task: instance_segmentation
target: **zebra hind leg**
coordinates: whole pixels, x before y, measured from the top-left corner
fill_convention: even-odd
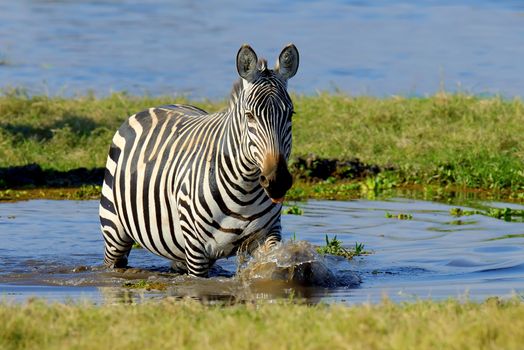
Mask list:
[[[102,227],[102,230],[105,243],[104,265],[110,268],[122,268],[127,267],[128,257],[132,248],[134,241],[122,231],[119,235],[113,230],[106,227]]]
[[[127,261],[130,253],[133,246],[133,240],[116,242],[112,242],[107,238],[108,234],[105,230],[103,230],[105,243],[104,261],[104,265],[111,268],[127,267]]]
[[[171,268],[172,272],[180,274],[186,274],[188,273],[188,269],[186,264],[185,261],[179,260],[172,260],[171,264]]]

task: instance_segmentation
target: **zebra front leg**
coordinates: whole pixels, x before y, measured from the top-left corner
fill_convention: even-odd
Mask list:
[[[270,233],[266,238],[264,245],[265,247],[266,245],[267,249],[271,249],[278,245],[281,241],[281,234],[280,229],[279,231],[273,232]]]
[[[249,245],[247,250],[250,255],[255,257],[261,255],[265,255],[269,253],[269,252],[280,244],[281,240],[281,231],[272,231],[263,238],[253,242]]]
[[[281,241],[281,229],[282,231],[280,216],[275,223],[272,226],[268,234],[266,235],[263,246],[264,252],[268,252],[272,249],[276,247]]]
[[[185,234],[185,247],[186,263],[187,271],[190,276],[203,277],[208,277],[209,270],[214,261],[210,260],[202,243],[195,239]]]

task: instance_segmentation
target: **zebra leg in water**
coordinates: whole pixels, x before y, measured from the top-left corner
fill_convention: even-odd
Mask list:
[[[281,241],[281,232],[282,230],[280,217],[277,217],[276,221],[272,225],[266,236],[263,238],[262,243],[258,250],[264,253],[266,253],[270,251],[278,245]],[[279,208],[279,213],[281,210]]]
[[[101,228],[105,244],[104,264],[109,267],[127,267],[128,257],[134,241],[126,232],[117,214],[115,206],[113,186],[114,186],[114,174],[116,166],[116,161],[120,153],[118,148],[112,146],[108,156],[102,189],[101,199],[99,209]]]
[[[244,243],[245,247],[244,249],[240,248],[241,251],[244,250],[252,256],[256,256],[259,254],[267,254],[281,242],[281,229],[280,220],[278,220],[271,228],[268,233],[264,233],[261,237],[256,234],[247,239]]]
[[[207,253],[203,242],[197,239],[188,233],[189,234],[184,234],[185,244],[185,248],[186,264],[187,272],[191,275],[199,277],[208,277],[208,273],[210,269],[215,262],[215,259],[210,258]]]

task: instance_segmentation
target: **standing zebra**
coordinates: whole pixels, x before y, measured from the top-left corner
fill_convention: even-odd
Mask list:
[[[281,204],[293,181],[286,165],[291,151],[291,119],[293,112],[293,104],[287,92],[287,80],[295,75],[299,65],[299,55],[295,45],[289,44],[280,53],[275,69],[268,69],[266,61],[258,58],[251,46],[243,45],[237,53],[236,64],[241,79],[234,85],[228,110],[210,115],[198,108],[187,105],[171,105],[147,109],[128,118],[113,137],[107,161],[99,212],[105,247],[104,263],[110,267],[125,267],[134,240],[150,251],[171,260],[175,269],[196,276],[207,276],[209,269],[217,259],[234,255],[241,246],[251,252],[258,247],[272,247],[281,240]]]

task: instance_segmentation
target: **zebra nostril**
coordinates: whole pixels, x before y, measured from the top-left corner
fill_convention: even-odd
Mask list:
[[[264,188],[269,186],[269,180],[265,177],[267,176],[261,175],[260,178],[260,183],[263,188],[264,186]]]

